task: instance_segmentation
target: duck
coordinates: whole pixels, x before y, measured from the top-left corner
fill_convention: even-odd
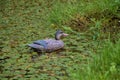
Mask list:
[[[57,30],[55,34],[55,38],[53,39],[46,39],[34,41],[30,44],[28,44],[29,47],[35,51],[40,52],[51,52],[64,48],[64,42],[60,39],[63,37],[65,37],[69,35],[60,30]]]

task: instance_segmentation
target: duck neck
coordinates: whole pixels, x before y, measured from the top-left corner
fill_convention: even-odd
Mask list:
[[[60,40],[61,35],[60,37],[60,35],[55,35],[55,39],[58,40]]]

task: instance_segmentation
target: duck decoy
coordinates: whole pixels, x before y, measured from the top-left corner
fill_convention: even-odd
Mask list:
[[[64,37],[69,35],[60,30],[58,30],[55,34],[55,39],[47,39],[34,41],[33,43],[27,45],[36,51],[43,52],[50,52],[60,49],[64,47],[64,43],[61,39],[61,37]]]

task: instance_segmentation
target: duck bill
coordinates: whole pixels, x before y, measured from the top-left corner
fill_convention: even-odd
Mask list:
[[[70,34],[63,33],[63,36],[68,36]]]

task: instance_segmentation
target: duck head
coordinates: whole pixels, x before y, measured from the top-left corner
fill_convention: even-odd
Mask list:
[[[63,37],[67,36],[69,35],[60,30],[58,30],[55,34],[55,38],[56,40],[60,40],[62,36]]]

